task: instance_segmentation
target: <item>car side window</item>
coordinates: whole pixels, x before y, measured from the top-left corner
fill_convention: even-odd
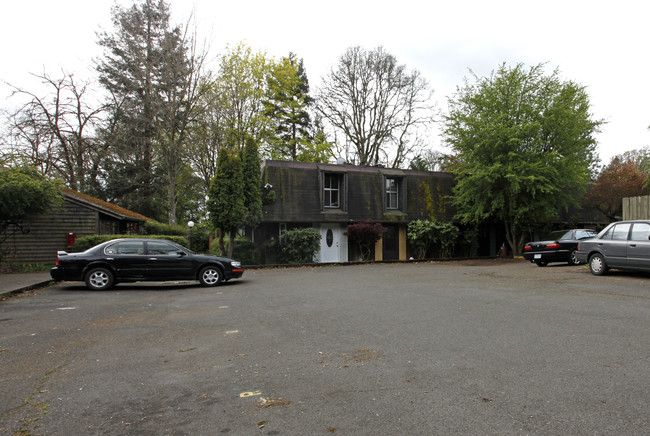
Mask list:
[[[650,241],[650,224],[646,223],[634,223],[632,230],[630,239],[634,241]]]
[[[612,230],[613,230],[611,239],[616,240],[627,240],[630,227],[630,223],[627,223],[623,224],[619,224],[614,226]]]
[[[147,241],[148,253],[151,255],[177,255],[179,250],[175,247],[173,245],[162,242],[152,241]]]
[[[144,246],[142,242],[136,241],[123,241],[111,245],[105,248],[105,253],[108,254],[127,255],[140,254],[144,254]]]

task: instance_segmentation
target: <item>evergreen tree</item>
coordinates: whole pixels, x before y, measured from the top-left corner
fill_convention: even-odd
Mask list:
[[[288,57],[283,58],[274,65],[268,77],[268,84],[267,97],[264,103],[265,108],[264,113],[270,120],[274,133],[270,142],[272,143],[271,156],[275,159],[296,161],[304,145],[309,142],[310,126],[311,121],[307,108],[312,101],[309,95],[309,85],[302,59],[298,61],[292,52]]]
[[[231,257],[237,231],[246,223],[247,211],[244,196],[242,195],[244,191],[243,170],[242,162],[238,155],[237,151],[223,148],[219,151],[217,171],[210,187],[207,205],[212,225],[219,230],[218,242],[221,255],[226,255],[224,237],[228,236],[230,243],[226,254]]]
[[[323,126],[319,119],[313,120],[310,111],[314,100],[309,95],[309,83],[302,59],[298,60],[295,54],[290,53],[289,57],[282,58],[278,63],[274,64],[268,77],[268,86],[266,98],[264,102],[264,114],[268,119],[272,130],[268,138],[269,148],[267,153],[272,159],[309,162],[327,162],[334,156],[332,151],[333,145],[327,141]]]
[[[243,191],[244,203],[247,210],[246,224],[254,228],[262,221],[261,176],[261,164],[257,145],[254,139],[249,137],[242,153],[243,173]]]
[[[105,131],[105,140],[110,142],[112,153],[106,166],[109,198],[153,218],[160,218],[166,208],[170,224],[175,222],[176,188],[179,175],[183,168],[185,131],[197,100],[200,67],[204,56],[195,56],[193,42],[185,40],[185,34],[179,26],[171,27],[169,5],[163,0],[143,0],[126,9],[116,5],[112,10],[114,33],[101,33],[99,43],[106,50],[97,67],[101,83],[111,94],[113,100],[112,119]],[[160,189],[167,186],[167,195]]]

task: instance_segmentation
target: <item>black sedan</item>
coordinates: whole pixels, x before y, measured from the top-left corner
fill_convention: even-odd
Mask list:
[[[542,267],[547,265],[552,262],[566,262],[573,266],[582,263],[576,256],[578,244],[580,240],[591,238],[597,235],[596,231],[589,229],[572,229],[551,232],[543,241],[529,242],[524,246],[524,251],[523,255],[525,259]]]
[[[623,221],[612,223],[594,238],[579,242],[577,257],[583,262],[587,262],[593,275],[603,275],[611,268],[634,271],[645,271],[650,272],[650,220],[636,220],[634,221]]]
[[[50,274],[56,280],[83,281],[89,289],[96,290],[106,289],[120,282],[186,280],[197,280],[204,286],[217,286],[223,281],[242,277],[244,271],[240,262],[227,258],[196,254],[184,247],[167,240],[129,238],[112,240],[93,247],[82,253],[68,253],[62,250],[57,253],[56,267],[51,269]]]

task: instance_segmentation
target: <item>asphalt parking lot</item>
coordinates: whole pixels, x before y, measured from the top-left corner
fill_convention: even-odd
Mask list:
[[[591,276],[587,268],[559,265],[539,268],[524,261],[476,261],[250,270],[240,279],[213,289],[184,284],[125,284],[108,291],[90,292],[79,283],[66,283],[13,297],[0,304],[0,434],[39,435],[94,434],[201,435],[291,435],[324,434],[358,435],[535,434],[638,435],[650,433],[650,275],[616,272],[604,277]]]

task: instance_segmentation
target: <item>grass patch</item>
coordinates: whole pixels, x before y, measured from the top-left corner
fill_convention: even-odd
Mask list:
[[[33,264],[9,263],[2,263],[0,266],[0,274],[24,273],[49,271],[52,267],[52,265],[40,264],[37,263]]]

